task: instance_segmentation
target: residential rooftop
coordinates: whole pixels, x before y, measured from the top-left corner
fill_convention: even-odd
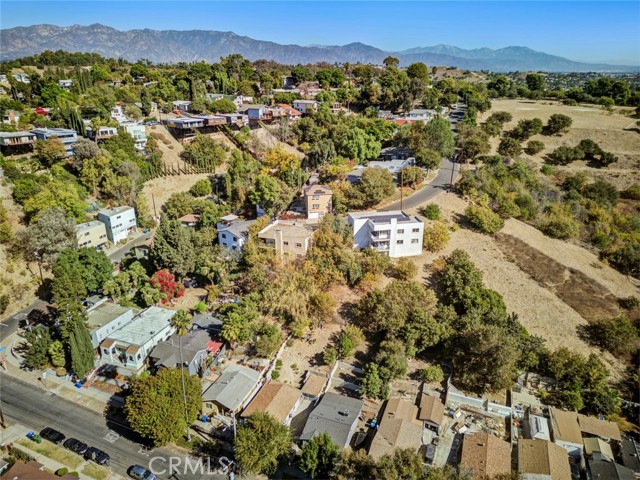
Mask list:
[[[218,233],[227,232],[237,237],[243,237],[248,236],[249,231],[249,227],[255,223],[255,220],[231,220],[228,225],[218,224]]]
[[[558,445],[546,440],[519,439],[518,444],[518,472],[522,474],[545,476],[540,478],[551,478],[554,480],[572,480],[567,450]]]
[[[469,472],[474,480],[482,480],[486,478],[492,478],[497,475],[511,472],[511,445],[507,442],[491,434],[482,432],[478,433],[466,434],[463,440],[460,467],[460,472]]]
[[[93,229],[104,225],[105,224],[101,222],[96,220],[76,225],[76,231],[79,233],[84,233]]]
[[[95,305],[87,310],[88,324],[90,327],[99,328],[111,322],[129,311],[132,311],[134,316],[140,312],[140,309],[130,307],[126,307],[110,302],[106,302]]]
[[[431,395],[423,394],[420,398],[420,409],[418,419],[424,421],[430,421],[439,425],[442,423],[444,414],[444,405],[440,398],[437,398]]]
[[[204,391],[201,399],[206,402],[215,402],[221,405],[228,410],[235,411],[242,406],[243,402],[258,382],[260,378],[260,373],[250,368],[232,364],[227,367],[219,378],[212,384],[203,384]]]
[[[578,423],[578,414],[574,412],[565,411],[554,408],[550,408],[553,435],[554,441],[560,440],[578,445],[583,445],[582,437]]]
[[[129,210],[133,208],[129,206],[119,206],[117,207],[101,209],[97,213],[102,214],[110,217],[111,216],[119,214]]]
[[[177,311],[155,306],[152,306],[138,314],[130,323],[110,334],[108,338],[134,345],[144,345],[154,335],[165,328],[170,322]]]
[[[302,394],[300,390],[290,385],[274,381],[270,381],[263,386],[244,411],[241,416],[246,417],[256,412],[267,412],[275,418],[281,423],[285,422],[288,416],[300,398]]]
[[[347,215],[354,219],[367,219],[376,224],[389,224],[393,219],[398,223],[409,223],[422,222],[418,217],[414,217],[409,215],[403,211],[397,210],[399,211],[376,211],[352,212]]]
[[[618,425],[616,423],[603,419],[599,419],[595,417],[587,416],[582,414],[578,414],[578,422],[580,430],[583,434],[593,435],[604,439],[622,441],[622,439]]]
[[[321,399],[310,415],[304,428],[300,438],[302,440],[309,440],[318,434],[327,433],[331,438],[341,449],[347,447],[351,436],[352,427],[357,421],[364,404],[362,400],[344,396],[331,392],[327,392]]]
[[[293,221],[277,220],[260,231],[258,235],[260,239],[271,239],[276,240],[276,231],[282,231],[284,236],[288,239],[305,239],[311,237],[314,231],[311,227],[303,223]]]
[[[423,431],[422,424],[417,418],[418,409],[416,405],[407,400],[400,398],[391,398],[387,403],[377,431],[376,432],[369,450],[369,453],[375,460],[386,454],[392,454],[395,448],[411,449],[416,451],[422,443],[422,435]]]
[[[27,131],[19,131],[15,132],[0,132],[0,138],[15,138],[28,137],[32,137],[36,134],[35,133]]]

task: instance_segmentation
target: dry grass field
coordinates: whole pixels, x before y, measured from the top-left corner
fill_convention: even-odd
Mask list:
[[[640,128],[635,124],[637,120],[629,116],[632,110],[628,108],[617,108],[614,113],[609,113],[597,106],[565,106],[558,102],[524,100],[520,99],[492,100],[492,109],[484,114],[478,121],[483,122],[492,112],[503,111],[510,113],[513,117],[512,121],[505,125],[506,130],[513,128],[520,119],[540,118],[545,124],[552,114],[563,114],[573,118],[573,124],[569,132],[561,136],[534,135],[530,140],[541,140],[545,145],[544,151],[534,157],[523,154],[524,157],[531,159],[540,165],[544,163],[543,157],[559,146],[575,146],[583,139],[589,138],[599,144],[601,148],[616,155],[619,161],[605,168],[599,169],[590,167],[586,161],[578,161],[566,166],[555,167],[559,173],[575,173],[582,170],[593,178],[606,180],[623,189],[636,182],[640,182]],[[497,148],[500,139],[494,138],[491,143],[494,153]]]

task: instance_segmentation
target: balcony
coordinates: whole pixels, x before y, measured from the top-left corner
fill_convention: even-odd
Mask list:
[[[389,230],[384,230],[386,231],[375,231],[370,233],[370,237],[372,241],[389,240],[391,235]]]

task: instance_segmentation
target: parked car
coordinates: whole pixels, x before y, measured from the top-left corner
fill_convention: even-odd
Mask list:
[[[64,442],[63,446],[69,450],[82,456],[87,450],[89,448],[87,444],[78,440],[74,438],[69,438]]]
[[[93,461],[98,464],[101,465],[107,464],[110,459],[109,455],[95,447],[90,447],[85,451],[84,455],[84,459]]]
[[[157,479],[156,475],[149,470],[143,467],[138,465],[134,465],[129,469],[128,474],[133,478],[137,480],[155,480]]]
[[[55,444],[60,444],[66,439],[65,435],[60,432],[46,426],[40,433],[40,437],[49,441]]]

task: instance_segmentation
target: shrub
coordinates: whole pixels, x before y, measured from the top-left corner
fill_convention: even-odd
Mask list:
[[[571,126],[573,121],[571,117],[561,114],[554,114],[549,118],[546,129],[546,133],[550,135],[556,135],[564,133],[568,131]]]
[[[59,476],[61,477],[65,475],[69,472],[68,468],[64,467],[59,469],[55,472],[56,477],[57,476]]]
[[[437,252],[445,248],[450,238],[449,228],[444,222],[436,222],[431,225],[424,228],[423,247],[426,250],[430,252]]]
[[[571,217],[567,213],[557,210],[545,214],[541,222],[541,230],[547,235],[553,238],[564,239],[574,238],[578,236],[579,232],[579,224]]]
[[[640,308],[640,298],[639,298],[635,296],[628,296],[630,297],[620,298],[619,301],[619,305],[623,308],[629,310]]]
[[[588,198],[600,205],[606,205],[615,206],[619,198],[619,194],[615,186],[608,182],[600,180],[597,181],[584,187],[582,194],[587,198]]]
[[[632,322],[626,316],[622,315],[617,317],[600,319],[593,323],[588,327],[589,337],[594,344],[616,355],[623,355],[633,350],[637,339],[637,332]]]
[[[554,170],[552,166],[547,164],[545,164],[540,168],[541,173],[547,176],[553,174]]]
[[[471,205],[465,210],[465,214],[471,224],[476,228],[480,230],[484,233],[490,234],[492,235],[498,232],[504,225],[504,220],[497,214],[488,208],[486,207]]]
[[[392,276],[399,280],[409,280],[413,278],[417,273],[417,267],[410,259],[406,258],[401,258],[398,262],[393,268]]]
[[[278,379],[280,376],[280,371],[276,369],[274,370],[273,370],[271,374],[271,378],[274,380],[278,380]]]
[[[200,301],[199,302],[195,304],[194,309],[195,312],[199,314],[206,312],[207,308],[206,302]]]
[[[500,142],[498,149],[498,153],[503,156],[511,158],[518,157],[522,153],[522,149],[519,141],[513,138],[509,137],[503,137]]]
[[[420,376],[423,381],[430,383],[441,383],[444,379],[444,373],[441,367],[437,365],[433,365],[428,367],[427,367],[420,371]]]
[[[4,313],[6,310],[10,303],[10,296],[7,294],[4,294],[0,295],[0,315]]]
[[[525,149],[526,153],[530,155],[535,155],[539,153],[543,150],[544,150],[545,146],[543,142],[536,140],[532,140],[527,143],[527,145]]]
[[[441,219],[441,209],[439,205],[432,203],[421,208],[421,214],[428,219],[433,221]]]
[[[640,200],[640,183],[635,183],[622,192],[621,195],[622,198],[636,200]]]
[[[562,103],[565,105],[570,106],[577,106],[578,104],[579,103],[575,100],[571,98],[566,98],[568,99],[564,99]]]
[[[195,197],[200,197],[210,195],[212,191],[211,183],[209,179],[200,179],[190,188],[189,193]]]
[[[590,159],[594,159],[596,155],[601,155],[603,152],[599,145],[591,139],[584,139],[579,142],[577,147],[584,152],[584,158]]]
[[[338,354],[337,350],[333,347],[329,347],[324,351],[323,356],[323,361],[328,365],[333,365],[337,358]]]
[[[584,152],[578,148],[571,147],[567,146],[560,146],[553,151],[549,156],[553,163],[556,163],[562,165],[566,165],[574,161],[584,158]]]

